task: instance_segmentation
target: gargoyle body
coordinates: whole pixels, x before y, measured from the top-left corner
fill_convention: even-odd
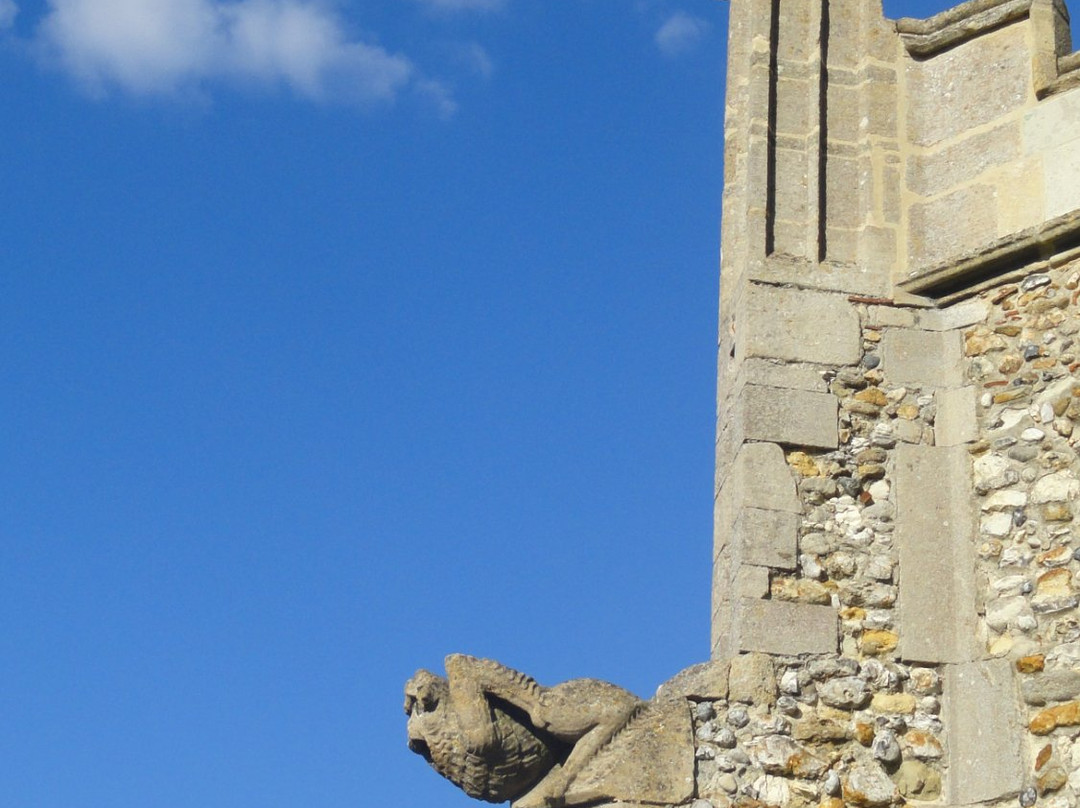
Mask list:
[[[421,670],[405,685],[409,748],[421,755],[441,774],[475,798],[493,802],[514,801],[514,808],[549,808],[562,805],[565,793],[577,774],[643,704],[636,696],[621,688],[599,680],[577,679],[547,689],[531,678],[491,660],[453,654],[445,660],[446,678]]]

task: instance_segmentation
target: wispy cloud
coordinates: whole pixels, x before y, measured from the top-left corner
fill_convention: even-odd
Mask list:
[[[0,30],[6,29],[12,26],[18,13],[18,8],[14,0],[0,0]]]
[[[710,27],[708,22],[683,11],[677,11],[662,24],[656,33],[655,38],[656,43],[661,52],[670,57],[678,56],[691,50],[697,46],[708,32]]]
[[[486,50],[477,43],[473,42],[461,46],[458,51],[459,60],[469,71],[485,79],[490,79],[495,70],[494,62]]]
[[[117,89],[138,95],[168,95],[204,89],[212,82],[252,83],[286,87],[305,100],[367,103],[392,100],[409,87],[431,98],[430,82],[407,56],[391,52],[374,42],[350,35],[342,19],[324,4],[304,0],[49,0],[50,7],[37,32],[38,43],[55,62],[92,91],[102,93]],[[454,102],[444,87],[438,104],[445,113]],[[0,0],[1,9],[12,0]]]

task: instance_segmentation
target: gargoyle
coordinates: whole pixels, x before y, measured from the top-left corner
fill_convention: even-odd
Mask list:
[[[643,704],[636,696],[612,684],[592,679],[575,679],[550,688],[543,687],[530,677],[491,660],[455,654],[445,658],[446,678],[420,669],[405,687],[409,748],[424,757],[438,772],[473,797],[491,802],[513,801],[514,808],[556,808],[562,804],[567,790],[586,764],[620,730]]]

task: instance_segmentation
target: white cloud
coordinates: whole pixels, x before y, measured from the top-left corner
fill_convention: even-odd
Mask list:
[[[65,69],[90,89],[101,92],[115,87],[139,95],[170,94],[202,87],[214,80],[285,85],[301,97],[319,101],[338,100],[364,102],[391,100],[406,87],[423,80],[411,60],[374,44],[349,37],[340,18],[324,6],[308,0],[60,0],[49,0],[50,8],[38,31],[39,40]]]
[[[14,0],[0,0],[0,31],[12,26],[19,10]]]
[[[668,56],[676,56],[693,49],[704,38],[710,27],[707,21],[678,10],[661,25],[655,36],[655,41],[661,52]]]

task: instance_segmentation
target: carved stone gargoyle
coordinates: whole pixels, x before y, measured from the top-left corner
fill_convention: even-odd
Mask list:
[[[539,685],[534,679],[491,660],[455,654],[446,658],[446,678],[421,669],[405,687],[409,748],[424,757],[438,772],[473,797],[491,802],[513,801],[514,808],[554,808],[617,800],[659,805],[678,802],[693,792],[693,739],[689,708],[683,699],[667,699],[644,702],[620,687],[594,679],[575,679],[550,688]]]

